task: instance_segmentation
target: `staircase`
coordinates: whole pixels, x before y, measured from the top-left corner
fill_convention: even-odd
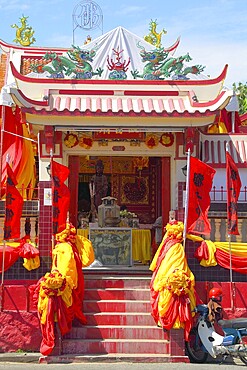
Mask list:
[[[61,349],[60,362],[73,360],[73,362],[118,361],[141,362],[175,362],[179,361],[184,362],[183,358],[176,358],[171,358],[170,353],[169,332],[164,332],[162,328],[157,327],[151,315],[150,296],[150,291],[149,287],[151,276],[151,271],[136,272],[138,271],[127,272],[103,270],[84,270],[85,286],[84,307],[83,311],[87,319],[87,325],[79,325],[71,330],[62,340]]]

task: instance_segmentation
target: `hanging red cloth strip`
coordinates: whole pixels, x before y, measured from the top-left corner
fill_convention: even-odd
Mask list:
[[[238,226],[237,205],[238,199],[240,192],[241,186],[242,186],[239,174],[238,169],[231,156],[228,151],[226,154],[226,161],[227,183],[227,212],[228,230],[228,234],[239,235]]]
[[[4,229],[4,240],[15,239],[20,239],[20,220],[22,215],[23,199],[19,192],[15,187],[17,183],[15,176],[9,164],[6,164],[7,169],[7,173],[6,196],[5,216]]]
[[[70,199],[70,192],[68,188],[63,182],[68,178],[69,172],[69,168],[52,160],[52,191],[53,213],[53,234],[59,232],[64,229],[65,229],[66,225],[67,213],[69,209]]]
[[[208,219],[208,212],[210,205],[210,191],[212,186],[213,178],[216,172],[213,168],[202,162],[198,159],[190,156],[189,191],[189,203],[188,208],[187,233],[202,234],[210,234],[210,223]]]

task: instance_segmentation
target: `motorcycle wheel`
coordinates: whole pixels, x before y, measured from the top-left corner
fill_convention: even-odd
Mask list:
[[[208,357],[208,353],[203,350],[202,342],[201,341],[199,337],[198,332],[196,328],[193,328],[190,332],[188,342],[185,342],[186,354],[187,354],[189,358],[191,363],[202,363],[206,362]]]
[[[247,356],[241,355],[240,354],[238,355],[240,360],[246,365],[247,365]],[[241,342],[239,340],[238,339],[237,343]]]
[[[239,359],[246,365],[247,365],[247,356],[243,356],[239,355]]]

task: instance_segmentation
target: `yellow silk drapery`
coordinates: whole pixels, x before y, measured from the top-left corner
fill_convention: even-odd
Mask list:
[[[185,328],[185,336],[187,339],[192,323],[192,312],[196,305],[195,289],[195,281],[194,276],[188,266],[184,249],[182,244],[183,238],[183,223],[175,221],[166,225],[166,233],[158,249],[150,266],[150,270],[152,270],[153,274],[150,286],[151,292],[151,296],[152,314],[157,324],[167,329],[174,328]]]
[[[86,324],[86,319],[82,312],[82,304],[84,292],[84,288],[82,268],[91,264],[94,260],[94,253],[91,242],[84,237],[76,235],[76,230],[71,224],[67,223],[66,229],[56,235],[57,244],[52,252],[52,267],[51,272],[46,274],[39,282],[35,288],[38,293],[38,311],[40,319],[42,334],[43,338],[41,344],[40,350],[42,354],[46,355],[50,354],[55,345],[54,322],[58,322],[61,333],[63,335],[69,332],[71,328],[73,319],[77,318],[82,324]]]
[[[235,256],[243,259],[247,259],[247,243],[231,242],[232,243],[226,242],[213,242],[210,240],[204,240],[202,237],[193,235],[187,235],[187,238],[195,242],[202,242],[206,243],[208,255],[208,259],[201,258],[200,263],[200,264],[205,267],[216,266],[218,263],[216,259],[216,253],[217,249],[227,254],[231,252],[232,256]]]
[[[29,271],[36,269],[40,266],[39,252],[37,248],[33,243],[20,241],[21,242],[5,242],[6,245],[0,244],[0,272],[2,272],[3,257],[4,259],[4,270],[7,271],[16,261],[19,257],[23,257],[23,266]],[[5,256],[2,255],[5,253]]]
[[[193,273],[190,270],[188,266],[185,254],[184,249],[181,243],[176,243],[169,249],[159,268],[158,272],[154,280],[153,284],[153,288],[155,291],[159,291],[159,299],[158,306],[159,316],[163,316],[166,312],[170,304],[170,301],[173,293],[167,287],[167,281],[173,272],[177,270],[185,272],[189,278],[191,282],[191,289],[188,290],[188,295],[190,300],[191,312],[195,307],[196,303],[195,300],[194,291],[195,281]],[[176,328],[184,327],[177,316],[176,322],[173,327]],[[153,264],[150,267],[151,270],[154,267]]]
[[[218,122],[217,124],[215,123],[209,126],[207,132],[207,133],[216,134],[216,133],[223,134],[228,133],[227,129],[224,122]]]
[[[35,165],[34,153],[33,148],[32,142],[29,140],[30,136],[26,124],[22,124],[23,134],[24,139],[22,145],[22,155],[16,176],[17,183],[17,187],[24,199],[32,199],[33,192],[36,180]],[[27,197],[26,189],[30,186],[30,192]]]

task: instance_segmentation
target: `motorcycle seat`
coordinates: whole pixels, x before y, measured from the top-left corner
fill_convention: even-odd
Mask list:
[[[237,319],[223,320],[219,320],[218,323],[222,328],[235,328],[233,329],[247,328],[247,318],[235,318]]]

